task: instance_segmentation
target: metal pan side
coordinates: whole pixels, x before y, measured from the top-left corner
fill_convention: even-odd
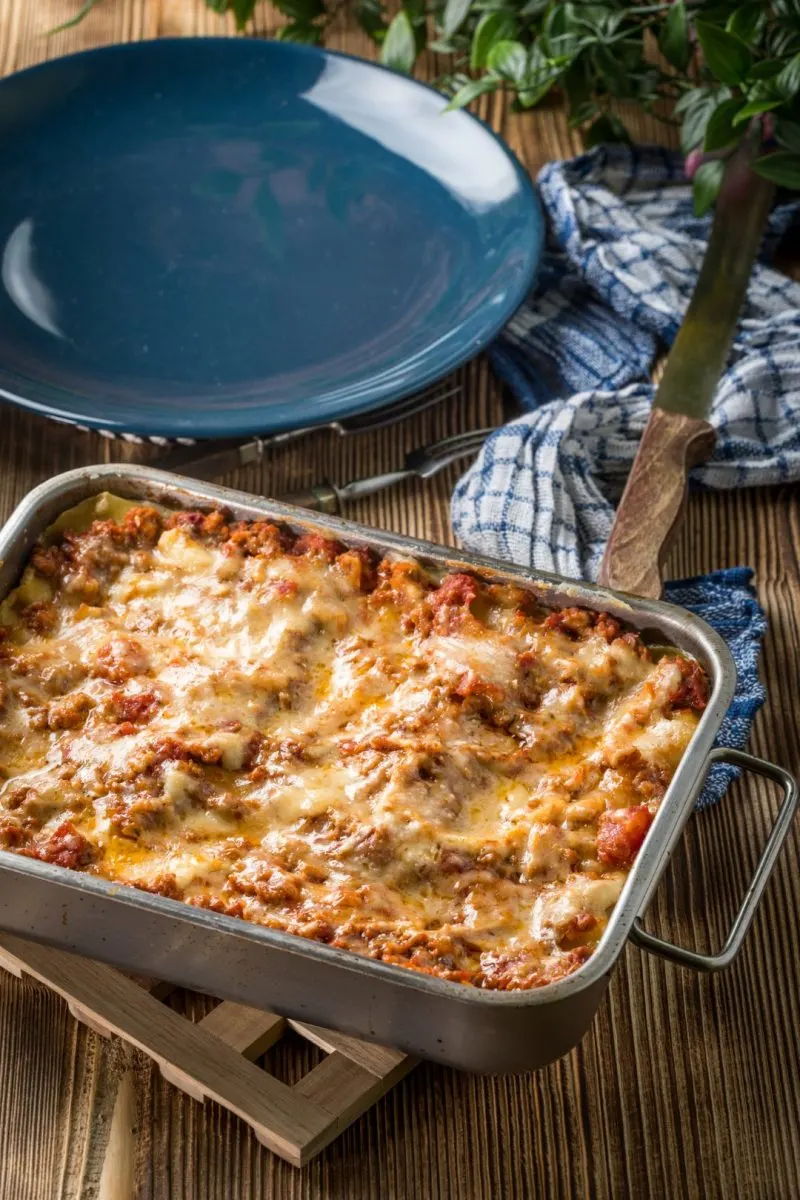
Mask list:
[[[611,612],[637,628],[698,657],[713,684],[710,702],[667,792],[602,939],[588,963],[564,979],[530,991],[492,992],[453,983],[131,889],[0,851],[0,870],[7,884],[0,891],[0,928],[214,994],[327,1024],[434,1059],[478,1071],[526,1070],[558,1057],[578,1041],[589,1024],[636,916],[644,910],[689,815],[710,747],[733,694],[736,673],[727,646],[713,630],[691,613],[663,602],[640,600],[601,588],[315,514],[236,491],[132,465],[118,464],[83,468],[54,477],[28,494],[0,532],[0,596],[12,588],[37,537],[62,511],[99,492],[110,491],[127,498],[177,507],[224,507],[240,518],[268,516],[296,529],[327,532],[347,542],[401,557],[413,557],[435,572],[463,569],[532,586],[547,604],[579,604]]]

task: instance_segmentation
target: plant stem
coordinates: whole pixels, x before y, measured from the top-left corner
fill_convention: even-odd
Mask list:
[[[667,361],[655,402],[661,408],[707,418],[719,379],[725,367],[753,266],[759,250],[775,190],[773,185],[753,172],[749,165],[760,149],[761,125],[745,137],[728,162],[716,206],[711,233],[695,289]]]

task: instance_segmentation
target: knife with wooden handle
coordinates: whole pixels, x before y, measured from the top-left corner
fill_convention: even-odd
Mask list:
[[[708,420],[717,384],[724,369],[775,189],[749,169],[757,144],[748,137],[729,160],[717,205],[707,250],[692,298],[671,350],[617,513],[600,569],[599,581],[610,588],[656,599],[661,594],[663,565],[677,533],[686,506],[689,469],[711,456],[715,442],[715,432]]]

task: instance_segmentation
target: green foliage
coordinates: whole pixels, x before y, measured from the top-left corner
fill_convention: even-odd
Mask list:
[[[702,164],[697,170],[692,181],[693,190],[694,210],[697,216],[703,216],[711,207],[716,199],[721,186],[724,172],[724,163],[718,159]]]
[[[740,38],[724,29],[709,22],[697,19],[695,28],[707,67],[716,78],[731,86],[738,86],[745,80],[752,64],[752,57],[746,45]]]
[[[741,132],[736,126],[743,108],[742,100],[738,98],[731,98],[717,105],[711,113],[706,125],[703,147],[706,152],[713,152],[724,149],[738,141]]]
[[[754,168],[758,174],[780,186],[793,189],[800,189],[800,155],[789,151],[779,151],[755,160]]]
[[[95,6],[98,0],[85,0],[78,12],[75,15],[49,31],[51,35],[64,31],[79,24],[89,13]],[[209,4],[213,7],[210,0],[208,0]]]
[[[381,62],[395,70],[407,73],[413,69],[417,53],[415,34],[411,18],[405,9],[401,9],[392,20],[382,42],[380,54]]]
[[[442,71],[436,83],[449,98],[448,109],[461,108],[486,93],[501,89],[512,93],[517,108],[533,108],[557,88],[566,99],[571,124],[583,130],[588,144],[629,138],[614,102],[626,101],[680,123],[682,151],[715,156],[696,170],[693,183],[698,212],[713,203],[723,170],[721,160],[749,132],[761,133],[766,144],[757,170],[781,186],[800,188],[800,0],[746,0],[740,4],[709,0],[504,0],[402,0],[400,9],[388,0],[274,0],[288,21],[278,36],[291,42],[323,42],[328,22],[346,6],[359,26],[379,45],[381,62],[397,71],[412,72],[423,50],[440,56]],[[205,0],[217,13],[232,12],[238,28],[244,29],[253,16],[257,0]],[[99,0],[76,0],[75,22],[85,16]]]
[[[659,38],[659,49],[669,63],[679,71],[685,71],[691,59],[691,45],[689,40],[688,21],[684,0],[676,0],[667,13]]]

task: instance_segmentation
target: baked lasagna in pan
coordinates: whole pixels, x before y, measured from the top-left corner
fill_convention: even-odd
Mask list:
[[[61,518],[33,552],[20,585],[0,608],[0,847],[443,978],[490,989],[537,988],[578,968],[598,942],[655,812],[707,701],[707,682],[699,663],[673,650],[651,648],[613,616],[580,608],[548,609],[532,590],[463,572],[434,578],[423,566],[340,544],[319,533],[294,534],[267,521],[232,521],[222,512],[162,511],[103,494]]]

